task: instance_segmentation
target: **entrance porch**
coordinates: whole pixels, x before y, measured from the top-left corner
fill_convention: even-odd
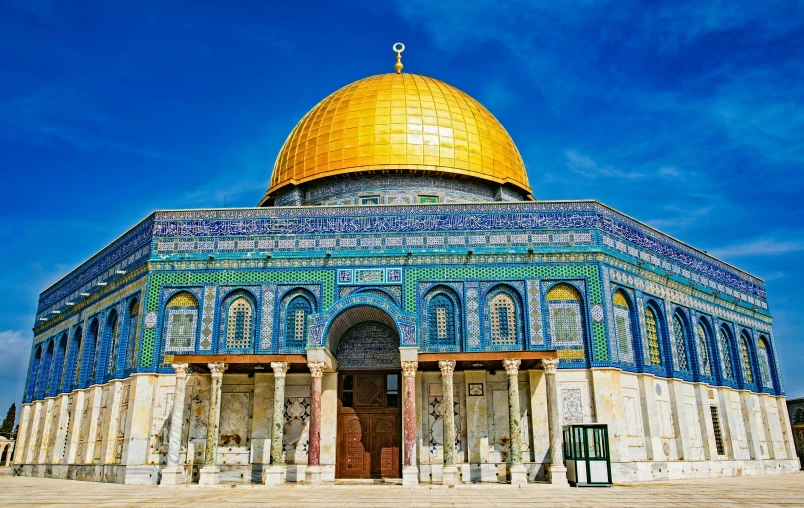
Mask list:
[[[316,485],[354,478],[378,478],[411,486],[420,482],[442,484],[491,482],[519,484],[542,480],[566,486],[564,462],[552,463],[551,450],[562,450],[555,382],[556,352],[419,353],[413,348],[399,348],[399,369],[366,371],[338,369],[338,361],[323,350],[309,350],[307,355],[186,355],[175,357],[175,401],[170,415],[167,466],[162,469],[161,484],[264,483],[269,486],[292,482]]]

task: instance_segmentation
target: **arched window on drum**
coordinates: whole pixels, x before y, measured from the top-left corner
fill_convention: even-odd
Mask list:
[[[184,291],[173,296],[166,305],[166,316],[164,330],[166,351],[190,351],[194,350],[197,326],[199,305],[195,296],[188,292]]]
[[[749,345],[749,338],[744,331],[740,339],[740,353],[743,378],[744,383],[754,384],[754,375],[753,371]]]
[[[725,325],[720,328],[718,335],[718,340],[723,379],[726,380],[734,380],[734,371],[732,363],[732,353],[731,342],[729,338],[729,333]]]
[[[107,327],[109,335],[110,344],[109,355],[109,359],[106,371],[107,376],[113,377],[116,371],[118,356],[120,333],[120,320],[116,309],[113,309],[110,313],[107,319]]]
[[[699,371],[701,376],[712,376],[713,372],[709,350],[709,339],[706,326],[701,320],[697,324],[696,343],[699,361]]]
[[[573,285],[566,283],[560,283],[553,286],[547,293],[545,297],[547,306],[550,338],[554,348],[566,351],[559,353],[559,357],[566,360],[584,360],[584,326],[582,310],[583,299],[580,293]]]
[[[127,371],[136,368],[139,349],[139,319],[140,307],[139,300],[135,298],[129,303],[128,312],[128,329],[126,345],[126,351],[125,368]]]
[[[285,347],[289,349],[300,349],[305,347],[307,342],[307,317],[312,313],[312,306],[309,300],[301,295],[299,295],[292,298],[287,307],[285,321]]]
[[[656,312],[650,304],[645,307],[645,330],[648,343],[648,354],[649,364],[655,366],[663,366],[660,342],[661,325],[657,316]]]
[[[631,307],[628,299],[625,293],[621,288],[614,292],[612,299],[614,319],[614,325],[618,356],[621,362],[635,364],[633,342],[634,333],[633,332]]]
[[[762,385],[764,388],[773,388],[773,383],[771,371],[768,347],[765,336],[760,336],[758,343],[758,360]]]
[[[427,337],[427,345],[437,347],[452,347],[457,346],[457,341],[456,318],[455,305],[451,298],[442,292],[432,297],[428,302]]]
[[[244,296],[236,296],[228,305],[227,320],[227,327],[225,345],[226,349],[244,349],[251,348],[254,331],[254,310],[251,301]]]
[[[517,300],[506,290],[501,289],[491,293],[488,300],[489,326],[490,339],[492,347],[503,348],[517,348],[521,343],[521,331],[520,320],[521,314]]]
[[[678,365],[678,371],[690,371],[688,352],[687,353],[688,335],[687,328],[681,317],[676,313],[673,317],[672,322],[674,338],[673,336],[673,345]]]

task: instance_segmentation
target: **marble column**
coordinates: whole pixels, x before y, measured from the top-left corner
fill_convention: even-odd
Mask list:
[[[184,468],[179,465],[180,451],[184,417],[184,410],[185,390],[188,372],[188,363],[171,364],[175,372],[175,387],[171,417],[167,465],[162,471],[160,485],[164,486],[181,484],[185,483],[184,476]]]
[[[223,374],[227,367],[223,362],[208,364],[211,375],[210,393],[208,415],[204,465],[200,470],[199,481],[199,485],[215,485],[219,483],[219,474],[220,470],[216,463],[219,434],[221,399],[221,390]]]
[[[442,485],[452,486],[456,485],[459,480],[458,470],[455,464],[455,435],[454,402],[453,374],[456,361],[439,361],[439,367],[441,371],[442,385],[442,409],[443,431],[443,457],[442,480]]]
[[[416,414],[415,403],[416,389],[415,384],[418,365],[418,361],[402,361],[402,365],[404,384],[403,388],[404,392],[403,420],[404,436],[403,463],[403,486],[418,486],[418,469],[416,461]]]
[[[311,374],[311,399],[308,456],[308,466],[305,472],[305,483],[312,485],[321,485],[323,473],[320,463],[321,437],[321,409],[322,381],[324,362],[308,362],[308,367]]]
[[[271,362],[271,366],[274,372],[274,393],[272,422],[271,443],[270,463],[269,467],[264,469],[263,478],[264,485],[276,486],[284,484],[285,480],[285,468],[282,462],[283,448],[284,409],[285,395],[285,387],[286,375],[290,365],[286,362]]]
[[[510,443],[509,447],[511,464],[510,469],[510,479],[511,485],[522,485],[527,483],[527,471],[525,467],[522,463],[522,444],[518,379],[520,359],[504,359],[503,364],[508,376],[508,393],[509,427]]]
[[[560,426],[558,396],[556,382],[556,376],[557,366],[559,362],[558,358],[550,359],[546,358],[541,361],[545,376],[547,402],[548,422],[550,442],[550,450],[551,462],[548,467],[549,479],[551,484],[562,487],[569,486],[566,475],[566,468],[563,463],[563,437],[562,430]]]

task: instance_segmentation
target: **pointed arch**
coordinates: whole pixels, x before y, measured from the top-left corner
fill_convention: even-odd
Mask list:
[[[750,341],[751,340],[746,331],[742,331],[739,343],[740,348],[741,368],[743,383],[750,385],[754,384],[754,377],[753,364],[751,356]]]
[[[581,293],[571,284],[562,282],[554,285],[549,289],[545,296],[547,304],[550,337],[553,347],[560,349],[583,348],[585,339],[583,313],[583,299]]]
[[[757,345],[757,356],[760,374],[760,378],[762,387],[773,389],[773,377],[770,362],[770,354],[767,339],[764,335],[760,335]]]
[[[461,333],[460,298],[455,291],[446,286],[438,285],[429,290],[425,295],[423,302],[425,309],[425,322],[423,327],[424,343],[426,347],[443,350],[458,350],[460,347]]]
[[[83,330],[82,326],[78,326],[73,333],[71,351],[70,371],[68,381],[69,382],[68,389],[71,389],[78,386],[81,370],[81,364],[83,356],[84,341],[83,340]]]
[[[699,375],[702,376],[712,377],[714,374],[714,369],[709,345],[711,336],[709,324],[704,318],[700,318],[696,325],[696,345],[698,360]]]
[[[32,357],[32,361],[29,370],[28,381],[26,393],[26,398],[31,401],[35,396],[36,389],[43,352],[42,344],[40,344],[35,347]]]
[[[721,370],[723,379],[727,381],[731,381],[735,379],[735,375],[733,365],[733,350],[732,346],[731,333],[727,325],[723,324],[718,331],[718,344],[720,351]]]
[[[663,322],[660,318],[661,314],[653,302],[649,302],[645,307],[645,332],[648,348],[648,361],[651,366],[661,367],[664,363],[663,359],[662,344],[664,335]]]
[[[173,352],[185,352],[194,350],[196,337],[199,307],[198,301],[194,295],[187,291],[181,291],[170,298],[166,305],[166,317],[164,324],[165,350]]]
[[[487,292],[485,300],[485,314],[488,318],[486,326],[486,332],[492,348],[499,349],[518,349],[522,347],[524,334],[523,329],[522,301],[518,291],[506,284],[501,284],[492,288]]]
[[[98,363],[98,355],[100,350],[102,333],[101,326],[101,322],[98,318],[94,318],[89,328],[91,340],[91,351],[88,351],[88,355],[90,363],[89,374],[85,381],[88,386],[95,382]]]
[[[48,390],[48,395],[56,395],[63,387],[64,383],[65,365],[67,357],[68,336],[65,330],[61,335],[56,346],[54,357],[54,364],[52,378]]]
[[[139,299],[135,297],[128,303],[127,324],[126,328],[127,332],[126,347],[125,371],[129,372],[137,366],[137,362],[139,350],[139,346],[140,304]]]
[[[107,318],[106,323],[107,334],[109,346],[108,359],[105,375],[108,377],[113,377],[116,372],[120,341],[121,320],[117,308],[111,310]]]
[[[685,372],[690,371],[690,362],[688,353],[689,333],[685,317],[681,313],[680,311],[676,311],[673,316],[672,320],[673,334],[673,346],[677,362],[678,370]]]
[[[256,300],[253,294],[243,289],[239,289],[231,292],[224,298],[221,310],[224,318],[222,323],[219,348],[230,350],[249,350],[253,347],[256,331]]]
[[[619,360],[625,363],[636,364],[634,352],[634,339],[637,335],[635,331],[633,316],[633,307],[629,296],[623,289],[619,288],[612,294],[612,302],[615,338]],[[641,347],[636,350],[640,351]]]

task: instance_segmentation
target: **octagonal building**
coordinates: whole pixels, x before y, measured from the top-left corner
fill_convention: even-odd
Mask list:
[[[398,72],[362,78],[321,100],[294,128],[277,157],[265,197],[256,208],[156,211],[40,295],[14,463],[14,474],[133,484],[322,483],[360,478],[402,483],[567,483],[562,431],[567,425],[607,423],[607,448],[614,482],[796,472],[798,468],[763,281],[595,201],[534,201],[523,161],[510,135],[484,106],[460,90],[434,78]]]

